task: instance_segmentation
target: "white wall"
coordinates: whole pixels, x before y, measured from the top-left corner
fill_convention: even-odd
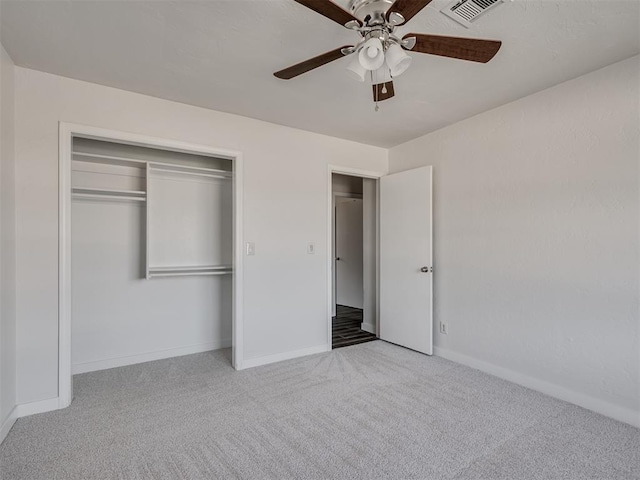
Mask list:
[[[256,255],[244,259],[244,360],[249,364],[327,348],[328,231],[327,204],[329,189],[327,173],[329,164],[385,172],[387,168],[387,150],[223,113],[208,110],[16,67],[16,178],[17,234],[20,241],[17,247],[18,403],[46,400],[57,396],[58,201],[58,121],[64,121],[242,151],[244,155],[244,240],[256,242]],[[307,255],[306,249],[309,241],[315,242],[316,255]]]
[[[390,171],[396,172],[424,165],[434,165],[434,315],[436,353],[480,368],[631,423],[640,424],[639,259],[639,57],[634,57],[443,129],[390,150]],[[437,324],[448,322],[448,336],[438,334]]]
[[[145,225],[144,206],[133,202],[100,202],[79,200],[72,203],[72,360],[73,373],[81,373],[162,358],[222,348],[231,346],[231,275],[210,277],[195,276],[144,279]]]
[[[15,189],[14,178],[15,168],[14,145],[14,64],[0,44],[0,442],[4,437],[12,424],[14,418],[12,412],[16,402],[16,332],[15,297],[16,279],[15,252]]]

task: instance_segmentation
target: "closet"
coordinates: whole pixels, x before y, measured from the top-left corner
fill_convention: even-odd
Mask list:
[[[79,373],[231,346],[232,325],[233,175],[231,160],[189,153],[76,137],[73,141],[71,177],[72,198],[71,265],[71,347],[72,373]]]

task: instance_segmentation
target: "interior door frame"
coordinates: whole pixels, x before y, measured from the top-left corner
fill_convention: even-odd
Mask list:
[[[376,262],[375,270],[376,308],[375,322],[376,324],[376,336],[379,332],[379,239],[380,235],[379,226],[379,216],[380,194],[379,179],[387,174],[385,173],[334,165],[328,165],[327,184],[327,243],[329,250],[329,254],[327,260],[327,347],[330,352],[332,349],[332,317],[333,305],[332,307],[333,272],[335,253],[333,247],[334,224],[333,226],[334,196],[332,184],[332,174],[340,174],[375,180],[376,184]]]
[[[241,152],[178,141],[64,122],[59,122],[59,198],[58,213],[59,219],[58,300],[58,409],[70,406],[73,396],[72,383],[71,336],[71,234],[72,219],[71,210],[72,205],[71,190],[72,143],[74,137],[78,137],[115,142],[138,146],[212,156],[231,160],[233,167],[233,260],[232,364],[235,369],[242,369],[243,351],[243,188],[243,158]]]

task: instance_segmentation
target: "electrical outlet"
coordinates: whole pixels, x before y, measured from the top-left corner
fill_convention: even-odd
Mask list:
[[[439,323],[440,327],[440,333],[444,335],[447,335],[448,333],[448,328],[447,323],[443,322],[441,322]]]

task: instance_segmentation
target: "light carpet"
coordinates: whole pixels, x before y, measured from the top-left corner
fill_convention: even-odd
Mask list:
[[[75,399],[68,409],[19,419],[0,449],[1,480],[108,479],[415,479],[460,480],[464,479],[511,480],[524,479],[627,480],[640,478],[640,430],[635,428],[469,368],[435,357],[429,357],[380,341],[238,372],[231,369],[228,351],[216,351],[74,376]]]

